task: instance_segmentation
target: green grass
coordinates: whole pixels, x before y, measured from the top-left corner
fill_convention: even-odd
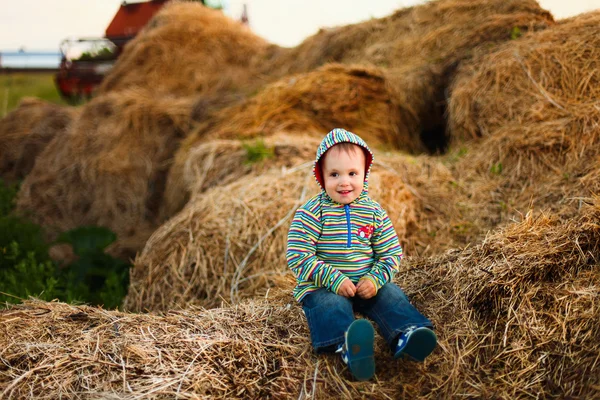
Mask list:
[[[2,118],[9,112],[15,108],[24,97],[36,97],[51,102],[59,104],[67,104],[60,96],[54,82],[54,73],[50,72],[42,72],[38,73],[16,73],[0,74],[0,118]]]

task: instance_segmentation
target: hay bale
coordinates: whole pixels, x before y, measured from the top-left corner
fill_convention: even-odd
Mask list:
[[[600,330],[600,304],[598,258],[600,251],[600,198],[590,199],[577,217],[565,222],[549,216],[538,218],[530,216],[466,250],[449,252],[440,257],[406,259],[396,281],[414,302],[435,323],[440,345],[424,364],[394,360],[379,335],[376,340],[377,372],[373,382],[355,382],[338,356],[315,356],[310,347],[308,330],[301,309],[291,297],[289,282],[260,300],[247,300],[226,308],[174,310],[163,315],[131,314],[91,307],[30,301],[0,312],[3,333],[0,337],[3,365],[0,375],[1,395],[23,398],[90,397],[182,397],[241,398],[270,396],[281,398],[422,398],[431,399],[463,397],[509,399],[530,397],[547,398],[599,398],[600,379],[594,368],[597,362]]]
[[[465,314],[469,313],[471,324],[479,326],[480,336],[462,334],[464,349],[473,349],[472,354],[463,354],[462,361],[479,374],[470,377],[472,387],[487,386],[488,393],[505,393],[502,397],[538,396],[545,398],[593,398],[599,395],[599,377],[594,371],[598,356],[597,338],[600,334],[600,303],[598,257],[600,253],[600,197],[586,199],[587,203],[576,217],[567,221],[550,214],[535,217],[532,212],[522,220],[491,236],[478,246],[466,250],[458,256],[449,257],[445,260],[454,288],[455,298]]]
[[[446,90],[453,80],[456,67],[476,54],[488,52],[498,44],[510,40],[511,36],[545,28],[554,24],[550,13],[540,8],[536,1],[506,0],[437,0],[413,7],[402,9],[387,17],[368,21],[358,24],[322,30],[295,48],[277,53],[272,62],[265,65],[264,72],[277,76],[284,76],[291,73],[305,73],[327,63],[359,64],[375,66],[386,70],[389,84],[399,98],[395,103],[401,110],[401,128],[409,132],[401,137],[398,148],[416,153],[445,151],[449,139],[445,131]]]
[[[269,283],[269,275],[280,275],[286,271],[286,265],[284,252],[288,226],[295,209],[311,195],[308,184],[312,179],[305,169],[287,174],[273,172],[256,177],[236,181],[229,185],[216,187],[191,200],[184,209],[164,224],[151,236],[142,252],[135,260],[130,280],[130,290],[125,302],[127,308],[134,310],[165,310],[177,305],[198,304],[208,307],[218,306],[223,300],[233,302],[239,299],[239,294],[252,294]]]
[[[288,270],[285,255],[288,228],[295,210],[319,190],[312,174],[311,165],[284,171],[271,171],[260,176],[237,180],[229,185],[215,187],[190,200],[185,208],[156,231],[148,241],[142,253],[136,258],[131,276],[131,286],[125,302],[127,308],[133,310],[164,310],[177,306],[196,304],[206,307],[216,307],[224,301],[234,303],[272,286],[272,278],[287,274]],[[403,185],[402,180],[388,172],[382,172],[383,176],[379,177],[375,169],[371,175],[375,181],[382,180],[394,182],[393,187],[380,188],[380,193],[391,192],[380,196],[384,207],[389,207],[391,220],[399,233],[407,232],[415,223],[417,205],[414,197]]]
[[[165,219],[174,215],[186,204],[190,197],[195,197],[213,187],[227,185],[245,176],[255,176],[274,168],[284,169],[293,167],[306,162],[312,162],[320,140],[309,136],[297,136],[284,133],[280,133],[263,139],[259,138],[255,140],[210,140],[199,144],[191,148],[186,145],[181,146],[176,154],[167,179],[164,201],[161,210],[161,215]],[[252,160],[252,152],[264,151],[264,156],[259,156],[260,160]]]
[[[328,62],[353,63],[365,63],[388,68],[427,63],[448,67],[464,59],[469,59],[479,45],[489,48],[494,44],[510,40],[515,26],[521,34],[531,30],[543,29],[553,24],[553,16],[533,0],[491,0],[438,0],[398,10],[390,16],[345,26],[322,29],[296,47],[278,55],[269,66],[269,70],[280,70],[279,75],[310,71]]]
[[[123,243],[130,242],[122,249],[129,257],[142,247],[145,240],[155,227],[159,204],[163,194],[169,159],[189,127],[189,112],[192,100],[186,98],[158,97],[144,91],[126,91],[118,93],[99,96],[83,107],[80,114],[66,133],[55,138],[39,156],[34,168],[24,181],[17,198],[17,208],[19,212],[28,213],[35,222],[45,226],[51,235],[83,225],[98,225],[107,227],[116,233]]]
[[[7,182],[12,183],[22,180],[32,169],[37,157],[53,138],[64,133],[76,113],[74,109],[57,105],[35,98],[24,98],[17,107],[5,116],[0,122],[0,177]]]
[[[337,126],[343,126],[362,135],[372,145],[391,143],[410,148],[412,142],[400,120],[401,116],[385,74],[382,70],[375,68],[330,64],[309,73],[290,76],[268,85],[254,96],[237,105],[220,110],[197,129],[188,141],[187,147],[206,138],[231,139],[240,138],[253,138],[259,136],[269,136],[277,132],[298,132],[319,135]]]
[[[375,162],[378,170],[385,171],[402,180],[402,187],[409,191],[417,200],[418,208],[407,229],[401,236],[406,238],[401,242],[405,253],[414,256],[431,256],[441,254],[450,249],[462,247],[476,241],[487,232],[495,227],[483,218],[486,214],[471,204],[469,186],[466,182],[458,181],[454,170],[446,157],[437,157],[426,155],[413,156],[397,152],[387,152],[377,155]],[[391,178],[382,179],[375,175],[370,189],[373,195],[379,198],[380,203],[386,204],[385,208],[388,212],[401,205],[394,202],[395,195],[389,198],[389,194],[394,192],[394,185],[387,182]]]
[[[589,196],[600,191],[600,184],[596,181],[599,137],[596,127],[600,121],[600,113],[595,105],[598,93],[596,82],[600,80],[596,65],[600,59],[599,42],[595,29],[600,21],[600,13],[593,12],[562,21],[553,27],[502,46],[498,51],[482,57],[463,67],[453,87],[449,105],[449,125],[455,142],[474,140],[473,153],[462,165],[470,164],[463,171],[463,176],[471,175],[470,179],[496,182],[496,199],[523,213],[532,205],[538,208],[550,208],[559,213],[573,209],[565,206],[575,198]]]
[[[220,93],[249,87],[262,81],[251,76],[249,66],[253,59],[263,60],[269,46],[267,42],[254,34],[240,23],[225,16],[222,12],[210,9],[197,2],[171,2],[166,4],[135,38],[126,45],[123,53],[114,67],[106,77],[99,89],[100,94],[131,88],[142,88],[153,92],[168,93],[178,96],[188,96],[201,93],[206,95]]]
[[[530,123],[562,120],[564,126],[572,125],[585,132],[590,130],[595,124],[595,116],[599,114],[593,104],[597,96],[596,83],[599,79],[596,64],[600,58],[599,43],[595,29],[600,19],[600,12],[591,12],[563,21],[549,29],[531,34],[519,40],[504,44],[496,51],[463,66],[452,89],[452,96],[449,104],[450,126],[454,136],[463,139],[492,135],[498,129],[509,124],[526,125]]]

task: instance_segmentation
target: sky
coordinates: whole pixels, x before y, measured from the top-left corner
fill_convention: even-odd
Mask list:
[[[123,0],[0,0],[0,51],[17,50],[23,48],[27,51],[57,51],[61,40],[67,37],[101,37]],[[355,23],[372,18],[379,18],[390,14],[397,9],[423,3],[423,0],[224,0],[227,14],[236,19],[241,15],[243,2],[247,4],[251,28],[258,35],[273,43],[283,46],[294,47],[307,37],[317,32],[320,28]],[[540,5],[551,12],[557,20],[584,12],[600,8],[600,0],[539,0]]]

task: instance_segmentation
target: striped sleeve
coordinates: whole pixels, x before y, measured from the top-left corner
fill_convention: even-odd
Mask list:
[[[329,288],[332,292],[337,293],[340,285],[347,277],[335,268],[323,262],[316,257],[316,245],[320,235],[321,229],[321,223],[312,212],[304,208],[300,208],[296,212],[294,217],[288,234],[287,251],[286,257],[288,265],[298,280],[298,281],[313,282],[316,286]]]
[[[372,238],[372,246],[375,258],[375,263],[372,267],[369,273],[364,276],[364,278],[371,280],[377,289],[380,288],[392,279],[395,274],[399,271],[400,262],[403,256],[403,250],[400,244],[395,230],[385,210],[379,207],[379,212],[376,217],[377,219],[377,225]]]

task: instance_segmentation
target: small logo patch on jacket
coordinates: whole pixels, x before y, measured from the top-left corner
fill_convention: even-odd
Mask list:
[[[362,238],[370,238],[372,235],[374,231],[374,227],[370,225],[369,225],[359,228],[357,234]]]

